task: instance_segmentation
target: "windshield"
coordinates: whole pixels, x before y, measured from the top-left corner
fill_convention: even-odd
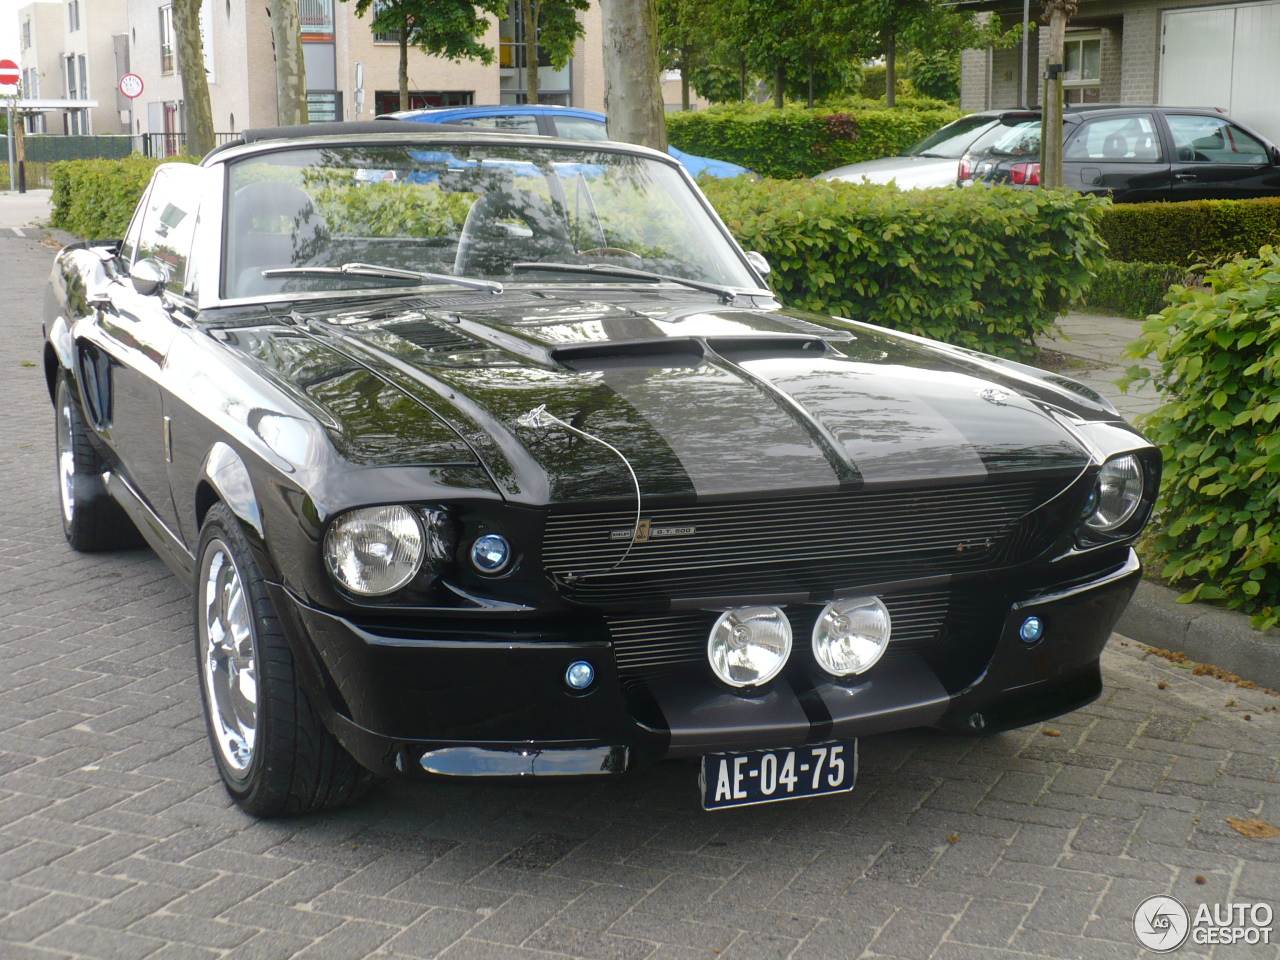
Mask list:
[[[991,116],[974,116],[963,117],[949,124],[920,140],[905,152],[907,156],[925,156],[952,159],[960,159],[980,132],[998,123]]]
[[[760,286],[677,170],[660,161],[619,153],[550,146],[452,145],[437,149],[425,146],[377,144],[286,151],[247,158],[230,166],[224,292],[226,298],[420,284],[422,279],[336,271],[297,275],[263,275],[286,268],[365,264],[423,273],[527,283],[618,283],[620,279],[602,274],[511,270],[516,263],[606,264],[751,290]]]
[[[979,157],[984,156],[1015,157],[1034,156],[1039,155],[1041,123],[1038,118],[1029,118],[1008,126],[1001,124],[986,132],[973,143],[968,152],[972,156]]]

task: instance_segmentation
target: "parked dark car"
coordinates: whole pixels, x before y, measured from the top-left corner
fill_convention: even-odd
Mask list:
[[[1094,391],[1057,375],[873,326],[783,308],[767,288],[762,257],[743,253],[677,161],[641,147],[373,122],[253,131],[194,165],[161,165],[120,242],[72,244],[57,255],[47,299],[43,364],[57,419],[57,471],[65,536],[76,550],[116,550],[141,535],[195,593],[197,665],[214,759],[233,800],[255,815],[298,814],[352,801],[378,777],[619,776],[666,757],[703,757],[701,799],[708,809],[852,789],[858,736],[921,725],[977,735],[1031,723],[1087,704],[1100,694],[1099,654],[1141,575],[1132,544],[1149,518],[1161,456]]]
[[[546,104],[522,104],[503,106],[473,106],[430,108],[384,114],[378,119],[426,123],[436,123],[590,141],[608,141],[607,117],[603,114],[583,109]],[[689,154],[670,145],[667,152],[685,166],[694,177],[705,175],[724,178],[755,174],[746,168],[730,162]]]
[[[1064,116],[1063,186],[1082,192],[1110,196],[1118,202],[1169,201],[1224,198],[1231,199],[1280,195],[1280,149],[1255,132],[1215,110],[1176,107],[1069,105]],[[1001,183],[1030,188],[1040,185],[1040,128],[1038,118],[1010,125],[1007,132],[967,154],[960,162],[957,178],[961,185]]]

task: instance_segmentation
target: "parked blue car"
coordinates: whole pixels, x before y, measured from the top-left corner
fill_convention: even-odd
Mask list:
[[[550,105],[524,105],[451,107],[405,111],[382,115],[379,119],[391,118],[408,121],[478,127],[580,140],[608,140],[605,115],[588,110]],[[695,177],[705,174],[727,178],[747,174],[754,176],[754,172],[736,164],[688,154],[669,146],[668,153],[676,159]]]

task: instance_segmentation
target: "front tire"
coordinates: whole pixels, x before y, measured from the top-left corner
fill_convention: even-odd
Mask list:
[[[82,552],[94,552],[141,547],[144,542],[123,508],[107,493],[101,476],[107,466],[92,443],[77,402],[73,397],[69,382],[65,376],[59,379],[56,391],[56,463],[62,519],[65,537],[73,549]]]
[[[230,797],[246,812],[261,817],[302,815],[343,806],[362,798],[376,779],[346,752],[323,724],[303,687],[292,653],[238,520],[224,503],[212,506],[202,526],[197,552],[196,609],[196,654],[207,727],[215,761]]]

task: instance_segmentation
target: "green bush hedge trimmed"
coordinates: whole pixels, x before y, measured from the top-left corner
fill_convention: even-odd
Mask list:
[[[89,239],[118,239],[123,237],[133,213],[154,170],[162,161],[135,154],[127,158],[116,160],[80,160],[55,163],[50,169],[53,191],[51,225]],[[168,161],[197,162],[191,158],[177,155]]]
[[[1024,191],[1001,187],[981,191],[944,189],[902,192],[893,187],[826,181],[758,181],[736,178],[702,183],[704,191],[745,249],[761,251],[771,262],[773,287],[789,305],[875,323],[1004,356],[1029,355],[1034,337],[1052,328],[1057,317],[1080,295],[1103,262],[1105,250],[1094,228],[1105,202],[1068,192]]]
[[[1090,287],[1076,306],[1082,309],[1141,319],[1158,312],[1165,307],[1167,294],[1172,284],[1197,285],[1202,279],[1178,264],[1135,263],[1107,260],[1098,271]]]
[[[1130,359],[1154,358],[1159,367],[1153,372],[1141,367],[1131,367],[1122,385],[1152,378],[1166,403],[1140,421],[1152,440],[1161,446],[1165,460],[1156,532],[1151,542],[1156,560],[1164,564],[1163,575],[1172,582],[1193,581],[1196,585],[1180,599],[1217,601],[1254,615],[1254,623],[1260,630],[1275,624],[1280,603],[1280,430],[1275,427],[1280,414],[1280,250],[1264,246],[1257,257],[1235,259],[1210,270],[1205,277],[1211,291],[1174,286],[1169,307],[1143,325],[1143,338],[1127,348]]]
[[[962,115],[960,111],[937,101],[918,101],[922,109],[903,107],[890,110],[866,101],[854,101],[835,107],[808,109],[794,104],[781,109],[753,104],[736,104],[710,108],[704,111],[671,113],[666,117],[671,145],[693,154],[740,164],[765,177],[784,178],[812,176],[842,165],[898,154],[922,137]]]
[[[1115,204],[1100,224],[1100,231],[1109,246],[1111,259],[1128,262],[1171,263],[1189,266],[1199,262],[1240,255],[1254,257],[1263,245],[1280,245],[1280,197],[1244,200],[1214,200],[1165,203]]]

